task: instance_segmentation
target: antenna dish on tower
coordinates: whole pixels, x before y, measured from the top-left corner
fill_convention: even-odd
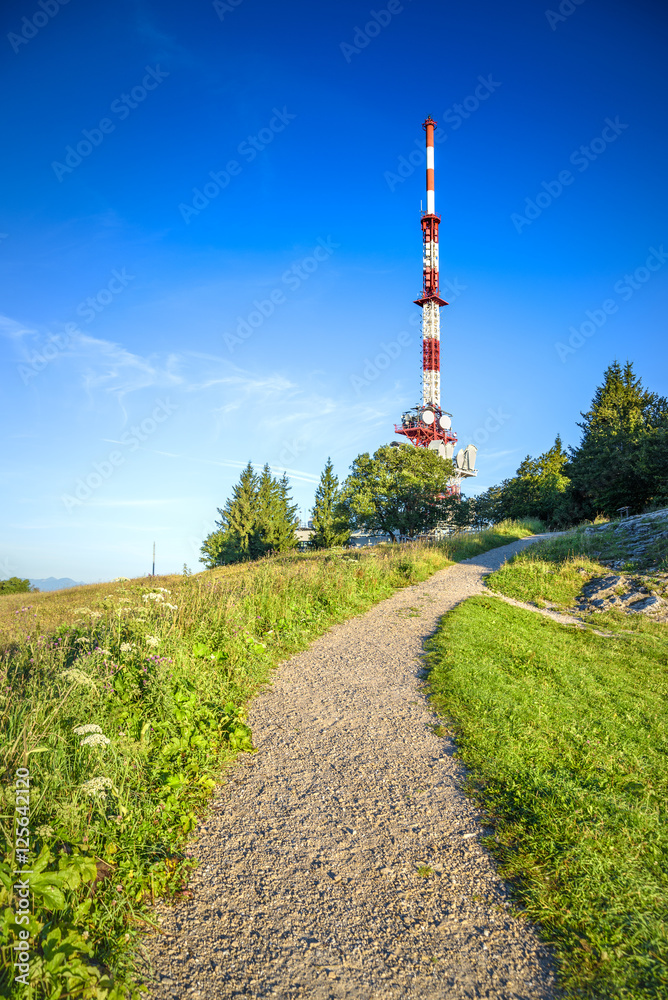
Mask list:
[[[427,409],[423,411],[422,415],[422,419],[425,424],[430,425],[434,423],[435,417],[433,411]]]

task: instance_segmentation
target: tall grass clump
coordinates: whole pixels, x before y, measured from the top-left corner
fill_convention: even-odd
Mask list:
[[[0,599],[0,715],[2,783],[0,787],[0,987],[5,997],[24,996],[24,986],[13,982],[13,948],[18,936],[14,841],[20,814],[15,811],[14,779],[18,768],[30,769],[29,848],[30,914],[30,987],[33,1000],[70,998],[109,1000],[139,996],[141,981],[135,958],[139,937],[151,923],[155,899],[173,898],[183,891],[194,861],[186,852],[187,840],[225,768],[239,752],[253,752],[251,733],[245,722],[245,704],[269,678],[272,668],[337,622],[364,611],[400,587],[419,582],[450,563],[531,533],[524,525],[506,525],[494,531],[453,537],[443,542],[282,555],[190,576],[124,581],[48,594],[8,595]]]

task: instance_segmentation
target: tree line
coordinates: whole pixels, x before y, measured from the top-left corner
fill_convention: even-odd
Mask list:
[[[558,435],[553,446],[536,458],[527,455],[514,476],[472,498],[448,496],[448,486],[454,473],[453,464],[431,451],[407,445],[383,445],[372,455],[365,453],[355,458],[348,476],[341,484],[329,459],[320,477],[311,514],[314,532],[309,543],[315,549],[347,544],[354,530],[387,534],[393,541],[401,537],[414,537],[443,525],[453,528],[481,528],[504,520],[534,518],[553,528],[567,527],[598,516],[617,517],[620,508],[628,507],[633,514],[654,506],[668,505],[668,400],[646,389],[629,362],[623,367],[616,361],[605,371],[602,385],[597,388],[588,411],[582,413],[580,445],[565,449]],[[265,553],[287,551],[297,546],[298,508],[291,500],[287,477],[274,478],[267,464],[258,476],[249,462],[219,515],[215,530],[203,541],[201,560],[208,568],[261,557]]]
[[[581,413],[579,446],[565,449],[559,436],[548,450],[536,458],[526,457],[513,476],[473,500],[479,514],[492,523],[507,518],[536,517],[552,528],[566,528],[601,515],[615,519],[621,510],[628,507],[631,514],[668,505],[668,400],[645,388],[629,361],[623,367],[616,360],[604,371],[603,382],[596,389],[589,409]]]
[[[385,445],[372,455],[365,453],[356,458],[345,481],[340,483],[329,458],[320,477],[311,514],[314,531],[309,543],[312,548],[327,548],[348,543],[352,532],[357,529],[389,535],[394,541],[399,537],[411,537],[433,528],[448,515],[447,488],[454,471],[452,463],[441,459],[435,452],[406,446]],[[208,568],[257,558],[269,552],[288,551],[298,545],[296,505],[292,503],[286,476],[276,480],[267,464],[259,477],[249,462],[224,507],[218,509],[219,519],[214,530],[203,542],[201,560]]]

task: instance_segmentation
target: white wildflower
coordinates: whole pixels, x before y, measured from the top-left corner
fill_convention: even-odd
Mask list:
[[[102,746],[110,744],[110,739],[102,733],[93,733],[82,740],[80,746]]]
[[[98,618],[102,617],[102,613],[100,612],[91,612],[90,618]]]
[[[165,603],[165,607],[175,611],[178,610],[178,606],[169,603]]]
[[[37,827],[36,831],[39,837],[48,838],[53,836],[55,832],[54,828],[48,825],[44,825]]]
[[[152,647],[156,647],[159,645],[160,641],[159,637],[151,635],[147,635],[145,638],[148,645]]]
[[[129,578],[122,576],[116,578],[111,582],[125,582],[129,581]]]
[[[162,594],[156,592],[152,592],[147,594],[143,595],[143,601],[145,602],[149,600],[163,602],[164,598]]]
[[[61,678],[72,683],[86,685],[95,688],[96,686],[94,681],[83,671],[75,667],[70,667],[60,673]]]
[[[165,588],[157,587],[159,588],[155,588],[156,591],[170,595],[171,595],[171,591]]]
[[[133,648],[133,644],[127,642],[123,642],[122,644],[121,642],[120,648],[121,652],[130,652]]]
[[[74,734],[79,735],[85,735],[91,733],[102,733],[102,730],[100,726],[96,724],[87,724],[76,727],[72,730]]]
[[[80,637],[78,638],[77,638],[76,642],[82,644],[87,644],[91,641],[86,637]]]
[[[100,776],[88,780],[80,786],[82,791],[86,794],[94,796],[106,797],[105,789],[113,787],[112,781],[107,776]]]
[[[103,655],[111,655],[111,651],[107,649],[98,647],[95,650],[96,653]]]

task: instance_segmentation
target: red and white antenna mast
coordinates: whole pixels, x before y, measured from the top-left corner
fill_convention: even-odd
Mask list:
[[[434,130],[437,123],[429,116],[423,124],[426,134],[426,153],[427,211],[422,215],[421,223],[423,234],[423,288],[421,296],[416,302],[423,309],[422,335],[423,339],[423,405],[440,409],[440,307],[448,304],[439,296],[439,230],[440,218],[435,212],[434,165]]]
[[[426,165],[427,211],[421,214],[421,225],[423,236],[423,287],[419,298],[415,301],[422,309],[422,405],[402,415],[401,426],[395,425],[395,432],[406,436],[413,445],[438,451],[443,458],[453,459],[457,437],[451,428],[451,415],[441,409],[440,390],[440,308],[448,304],[439,294],[439,226],[441,219],[435,212],[434,151],[434,131],[438,124],[429,116],[423,124],[426,135]],[[469,445],[466,450],[461,449],[455,460],[456,471],[451,490],[459,493],[459,480],[463,477],[475,476],[475,446]]]

